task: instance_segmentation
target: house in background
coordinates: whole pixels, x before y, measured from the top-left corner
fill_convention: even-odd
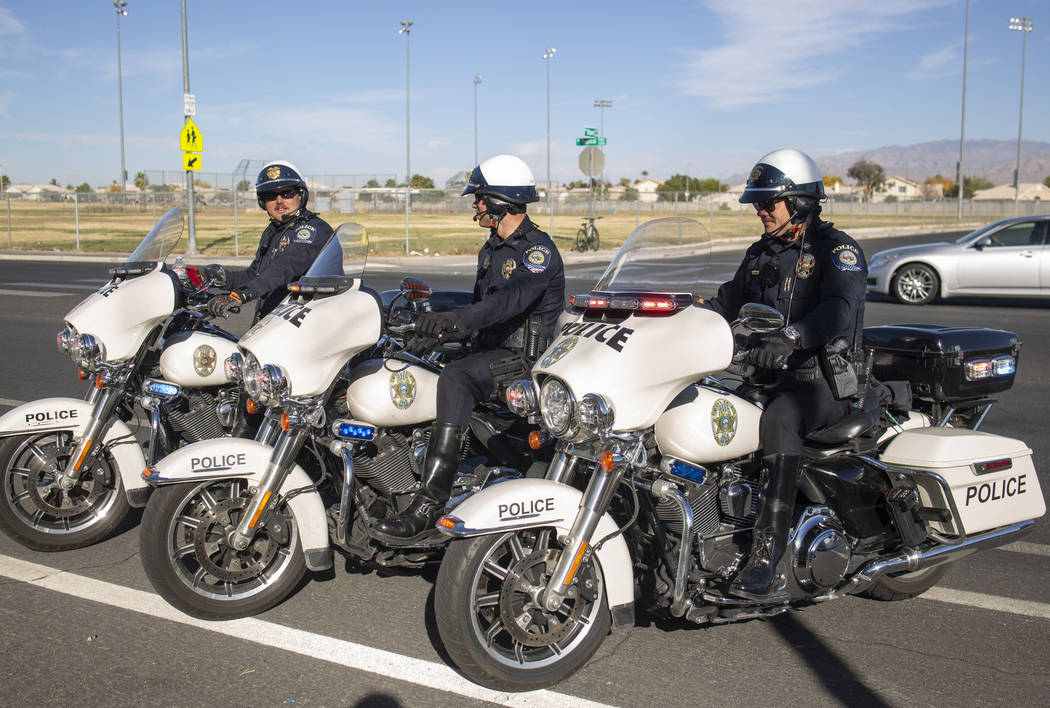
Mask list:
[[[1019,188],[1019,201],[1033,201],[1050,200],[1050,189],[1044,183],[1020,183]],[[983,190],[977,190],[974,195],[973,200],[1005,200],[1012,201],[1015,197],[1015,189],[1013,184],[1001,185]]]
[[[632,187],[638,190],[639,195],[638,200],[644,203],[652,203],[658,200],[657,188],[663,181],[652,178],[648,178],[635,183]]]
[[[899,176],[891,175],[886,178],[882,186],[873,193],[872,198],[873,201],[884,201],[889,197],[894,197],[899,200],[905,200],[918,199],[923,197],[923,189],[921,184],[912,180]]]

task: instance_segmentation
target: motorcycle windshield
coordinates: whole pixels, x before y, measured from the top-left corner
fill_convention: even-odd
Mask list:
[[[128,258],[126,263],[154,262],[163,262],[174,249],[180,239],[184,229],[184,215],[182,210],[178,208],[173,208],[166,213],[161,218],[144,238]]]
[[[711,234],[703,224],[693,219],[674,217],[653,220],[642,224],[631,233],[596,284],[594,291],[604,293],[632,292],[679,294],[693,294],[702,280],[709,261],[711,250]]]
[[[304,277],[309,278],[320,278],[338,276],[349,276],[357,278],[363,278],[367,259],[368,241],[367,231],[363,226],[355,222],[347,222],[338,227],[318,255]]]

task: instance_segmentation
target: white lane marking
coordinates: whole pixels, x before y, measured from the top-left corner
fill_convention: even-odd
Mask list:
[[[934,587],[920,595],[918,599],[925,599],[1020,615],[1046,619],[1050,619],[1050,604],[1022,600],[946,588]]]
[[[543,690],[521,693],[506,693],[483,688],[461,677],[447,666],[327,636],[316,634],[253,618],[216,622],[198,620],[176,610],[155,594],[104,582],[0,554],[0,576],[79,598],[190,626],[390,678],[483,701],[522,708],[571,706],[598,707],[607,705],[569,695]]]
[[[98,290],[101,286],[97,284],[95,285],[77,285],[70,282],[42,282],[35,281],[31,282],[8,282],[3,284],[8,285],[12,285],[30,287],[57,288],[71,288],[81,290]]]
[[[60,297],[73,294],[75,293],[57,292],[46,292],[38,291],[18,290],[0,289],[0,295],[13,296],[38,297]]]
[[[25,401],[16,400],[14,399],[0,398],[0,405],[5,406],[9,406],[13,407],[21,405],[25,403]],[[0,291],[1,294],[4,291]]]

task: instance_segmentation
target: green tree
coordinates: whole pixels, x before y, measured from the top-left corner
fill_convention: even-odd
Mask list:
[[[620,199],[622,201],[633,202],[638,200],[639,196],[639,191],[634,187],[630,186],[626,186]]]
[[[993,182],[986,178],[981,176],[967,176],[963,178],[963,197],[966,199],[972,199],[976,191],[991,188],[995,186]],[[953,185],[951,188],[945,191],[945,197],[954,198],[958,198],[958,185]]]
[[[370,179],[365,183],[364,188],[379,188],[380,186],[379,182],[375,178]]]
[[[1048,187],[1050,187],[1050,175],[1049,175],[1043,180],[1043,184]]]
[[[385,188],[395,188],[398,186],[394,178],[390,178],[388,179],[387,179],[384,185]]]
[[[1,182],[4,189],[9,187],[11,183],[10,177],[6,174],[2,174],[4,175],[0,175],[0,184]]]
[[[75,188],[75,192],[80,193],[88,193],[92,192],[92,188],[90,186],[87,182],[83,182]]]
[[[252,188],[252,183],[246,179],[242,179],[237,185],[236,189],[240,192],[241,191],[246,191]]]
[[[714,178],[707,178],[699,181],[700,191],[703,192],[724,192],[728,190],[728,185],[725,184]]]
[[[619,186],[628,187],[632,184],[630,178],[628,178],[624,177],[619,180],[618,184]]]
[[[140,171],[136,173],[134,178],[133,183],[139,190],[145,190],[149,184],[149,180],[144,171]]]
[[[411,188],[420,189],[433,189],[435,188],[433,180],[429,177],[425,177],[419,174],[413,174],[410,181]]]
[[[649,171],[647,170],[642,170],[641,173],[642,177],[645,178],[649,176]]]
[[[49,184],[55,186],[59,186],[59,184],[56,178],[51,178]]]
[[[855,180],[862,188],[866,196],[870,199],[873,193],[883,185],[886,177],[884,169],[881,165],[865,160],[859,160],[851,166],[847,172],[847,176]]]
[[[824,175],[822,178],[825,187],[834,187],[838,183],[842,183],[843,180],[839,177],[835,176]]]
[[[703,180],[681,174],[675,174],[657,187],[658,199],[663,200],[674,200],[674,193],[689,193],[690,197],[706,192],[722,192],[729,188],[715,178],[707,178]]]

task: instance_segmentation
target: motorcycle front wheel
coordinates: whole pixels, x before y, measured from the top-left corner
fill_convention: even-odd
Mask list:
[[[10,437],[0,440],[0,526],[13,538],[30,549],[41,551],[71,550],[96,543],[111,533],[128,513],[129,507],[119,471],[109,454],[104,450],[98,453],[90,467],[84,470],[72,489],[62,490],[56,482],[58,474],[69,465],[73,445],[73,431],[51,431]]]
[[[249,502],[248,481],[227,479],[159,487],[151,496],[141,522],[140,549],[145,572],[158,593],[173,606],[191,616],[211,620],[233,619],[257,614],[273,607],[288,596],[305,574],[304,555],[300,545],[296,520],[287,507],[280,508],[265,525],[260,527],[246,549],[237,551],[228,542],[228,532],[235,528]]]
[[[473,681],[496,690],[523,691],[551,686],[575,672],[593,656],[608,634],[611,622],[601,571],[593,560],[581,564],[570,591],[560,607],[552,613],[539,605],[538,596],[556,567],[561,551],[554,528],[524,530],[452,541],[442,561],[435,588],[435,611],[439,633],[446,650],[459,669]]]

